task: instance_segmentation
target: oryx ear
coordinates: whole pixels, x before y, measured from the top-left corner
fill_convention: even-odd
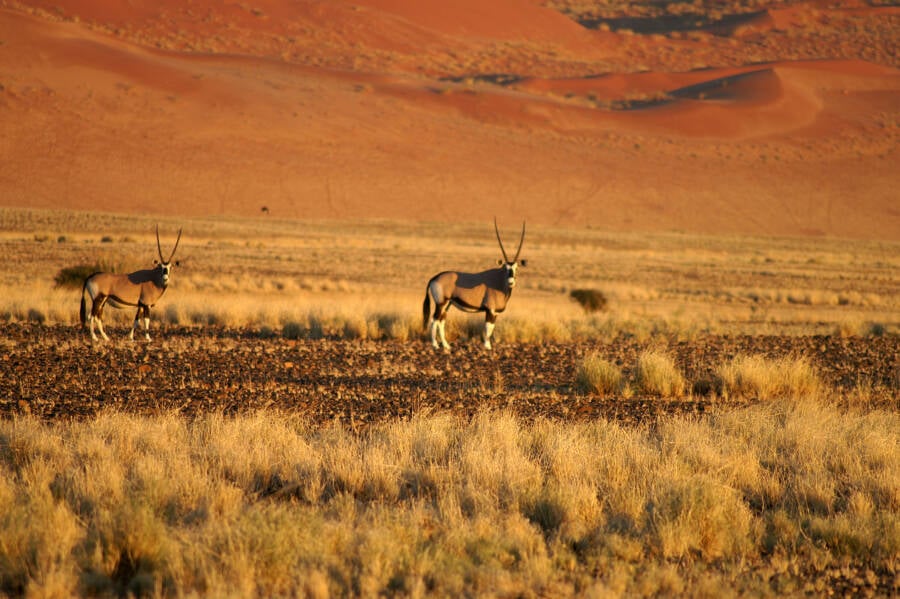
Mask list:
[[[526,267],[527,265],[527,260],[524,259],[519,261],[519,265]]]
[[[174,264],[174,266],[180,266],[180,261],[175,261]]]
[[[161,263],[158,260],[154,259],[153,262],[154,265],[158,265]]]
[[[505,262],[501,259],[498,259],[497,262],[498,266],[505,264],[503,263]]]

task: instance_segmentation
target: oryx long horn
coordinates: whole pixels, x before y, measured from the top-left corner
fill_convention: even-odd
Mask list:
[[[522,234],[521,235],[520,240],[517,251],[514,258],[513,262],[517,262],[518,260],[519,255],[521,251],[523,242],[524,241],[525,231],[525,221],[523,220]]]
[[[504,262],[509,262],[508,258],[501,240],[496,218],[496,216],[494,219],[495,231],[500,248],[504,258]]]
[[[171,261],[174,256],[175,252],[177,249],[182,233],[183,228],[180,228],[179,231],[176,241],[175,245],[168,261],[166,262],[171,262]],[[523,237],[524,235],[524,230],[523,232]]]
[[[159,259],[161,263],[164,263],[165,261],[162,254],[159,236],[159,232],[158,223],[156,226],[156,238],[157,242],[158,252]]]

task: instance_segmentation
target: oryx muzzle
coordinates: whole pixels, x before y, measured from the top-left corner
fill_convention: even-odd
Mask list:
[[[515,284],[518,266],[526,266],[526,261],[519,258],[525,234],[525,222],[523,221],[522,231],[517,251],[513,259],[509,259],[502,242],[495,217],[494,222],[496,235],[503,259],[498,261],[499,267],[477,273],[468,273],[452,271],[444,271],[431,278],[427,285],[423,308],[423,324],[427,327],[431,317],[431,340],[435,349],[450,349],[445,337],[446,316],[451,304],[466,312],[485,312],[485,325],[483,339],[485,348],[491,349],[491,339],[497,316],[505,310]],[[435,304],[433,314],[430,313],[430,300]]]
[[[108,303],[117,308],[136,307],[137,312],[128,338],[133,339],[135,330],[143,319],[146,340],[150,340],[149,329],[150,309],[164,293],[168,285],[172,267],[178,265],[177,261],[173,263],[172,259],[180,241],[182,230],[180,229],[173,249],[168,259],[163,258],[157,225],[156,236],[159,260],[154,260],[155,268],[142,270],[127,274],[118,274],[102,272],[94,273],[85,279],[83,286],[80,311],[82,329],[89,319],[91,336],[93,340],[97,339],[94,329],[95,321],[104,341],[109,339],[104,330],[101,318],[104,306]],[[86,312],[86,294],[90,295],[92,302],[91,312],[88,319]]]

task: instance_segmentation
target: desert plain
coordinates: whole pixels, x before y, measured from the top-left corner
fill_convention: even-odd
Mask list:
[[[0,6],[0,243],[6,263],[0,282],[0,595],[33,596],[893,596],[900,592],[900,173],[898,162],[900,8],[890,2],[626,2],[577,0],[211,2],[1,1]],[[500,258],[494,218],[506,250],[527,259],[489,352],[481,344],[483,316],[449,313],[450,352],[432,350],[421,310],[427,280],[441,270],[484,271]],[[168,256],[181,230],[171,285],[151,312],[150,340],[128,338],[133,309],[103,313],[110,341],[93,341],[78,320],[83,276],[95,270],[132,272]],[[596,311],[575,300],[596,298]]]

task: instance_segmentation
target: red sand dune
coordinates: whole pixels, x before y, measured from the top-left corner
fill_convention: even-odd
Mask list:
[[[674,230],[729,233],[825,235],[900,239],[898,148],[900,72],[865,40],[847,40],[845,56],[795,58],[797,47],[777,44],[809,34],[811,20],[898,20],[897,14],[846,4],[836,17],[825,8],[802,5],[768,11],[729,34],[666,37],[590,30],[535,0],[438,2],[421,0],[302,1],[270,0],[239,4],[209,0],[133,2],[63,0],[59,2],[0,2],[0,205],[167,214],[260,216],[264,204],[273,218],[394,218],[416,220],[482,220],[497,216],[555,225],[587,225],[617,230]],[[685,55],[711,68],[682,69]],[[748,60],[764,46],[776,60]],[[844,35],[832,25],[822,25],[822,35]]]

